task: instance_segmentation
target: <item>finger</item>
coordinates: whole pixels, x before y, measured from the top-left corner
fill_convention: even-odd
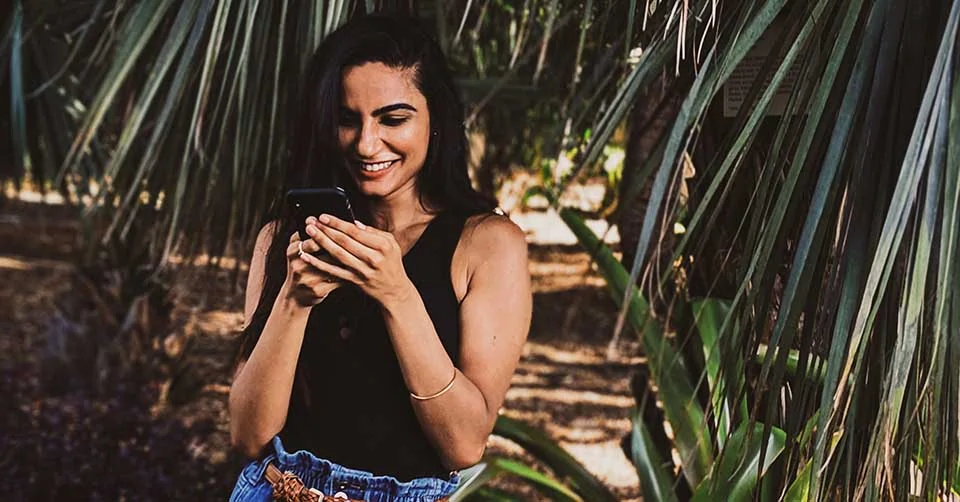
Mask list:
[[[329,238],[345,250],[365,263],[371,266],[376,266],[380,257],[384,256],[379,250],[369,247],[359,242],[349,235],[334,228],[326,226],[315,226],[310,228],[312,228]],[[314,235],[310,235],[315,239]]]
[[[314,267],[318,270],[334,278],[350,282],[356,284],[360,284],[360,278],[353,271],[340,267],[319,259],[311,255],[304,254],[302,258],[305,262]]]
[[[383,237],[378,230],[368,227],[359,221],[355,222],[348,222],[331,215],[324,214],[319,217],[318,221],[322,226],[326,226],[337,230],[352,237],[352,238],[370,248],[379,250],[383,249],[385,242]]]
[[[361,273],[368,268],[366,262],[356,255],[346,249],[323,232],[315,227],[309,227],[308,232],[311,236],[312,240],[316,242],[335,259],[348,268]]]
[[[295,240],[290,243],[286,251],[286,257],[292,261],[303,256],[301,255],[317,253],[322,250],[318,244],[313,239],[308,239],[305,241]]]
[[[297,240],[291,240],[291,241],[286,250],[286,257],[289,259],[295,258],[299,255],[300,245],[301,241]]]
[[[300,240],[299,233],[300,232],[294,231],[289,240],[290,243],[293,243]]]
[[[291,271],[297,287],[312,289],[321,284],[329,284],[342,282],[341,280],[326,273],[320,270],[308,261],[310,258],[317,260],[313,255],[306,255],[293,261],[291,265]]]
[[[294,240],[289,244],[286,253],[287,259],[293,259],[298,258],[303,254],[316,252],[320,250],[319,246],[311,239],[305,240],[307,241]]]
[[[306,260],[300,260],[303,262],[303,266],[308,269],[304,274],[303,280],[299,281],[313,288],[323,284],[339,284],[343,283],[343,279],[331,275],[321,270]],[[329,263],[315,256],[311,257],[324,263]],[[332,265],[335,267],[338,265],[334,264]]]
[[[303,266],[309,268],[309,272],[305,273],[299,284],[310,289],[316,289],[325,285],[338,284],[342,284],[344,281],[338,278],[332,276],[318,269],[305,261],[303,261]]]
[[[304,242],[303,240],[302,249],[304,253],[312,253],[310,254],[316,253],[321,250],[320,246],[312,239],[308,239]]]

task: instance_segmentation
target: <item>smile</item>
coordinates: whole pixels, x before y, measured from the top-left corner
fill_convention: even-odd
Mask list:
[[[386,169],[399,160],[400,159],[396,159],[376,163],[360,162],[359,165],[363,171],[372,173],[381,171]]]

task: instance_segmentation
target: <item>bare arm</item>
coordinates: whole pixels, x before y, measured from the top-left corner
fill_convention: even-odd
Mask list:
[[[288,261],[287,279],[273,304],[272,309],[258,341],[248,359],[238,365],[231,388],[229,400],[231,443],[248,456],[256,457],[273,436],[281,430],[286,420],[295,371],[311,306],[319,301],[337,286],[318,275],[309,263],[296,256],[296,239],[292,238],[287,251]],[[250,323],[260,297],[265,275],[266,258],[273,233],[272,225],[267,225],[260,231],[251,261],[245,298],[245,325]],[[304,250],[311,251],[318,249],[315,243],[308,241],[304,243]]]
[[[440,397],[425,401],[410,399],[427,435],[450,469],[464,468],[480,461],[522,351],[529,329],[532,307],[532,298],[525,239],[521,230],[504,217],[489,217],[477,226],[465,243],[468,280],[467,292],[461,304],[461,342],[460,365],[453,387]],[[418,295],[393,309],[395,313],[387,316],[395,346],[411,392],[423,396],[437,392],[449,381],[453,366],[443,349],[428,317]]]

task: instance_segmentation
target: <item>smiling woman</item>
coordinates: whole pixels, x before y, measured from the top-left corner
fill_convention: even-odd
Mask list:
[[[494,213],[495,203],[472,189],[467,175],[462,106],[439,46],[411,19],[361,17],[342,26],[322,43],[305,78],[302,112],[283,190],[277,194],[270,221],[262,228],[253,252],[246,294],[245,320],[229,404],[232,443],[253,459],[242,472],[230,500],[311,500],[420,501],[443,500],[457,488],[457,470],[479,462],[521,352],[531,320],[531,292],[524,235],[511,221]],[[306,240],[301,240],[281,201],[286,189],[341,186],[348,194],[359,221],[345,221],[323,214],[306,217]]]

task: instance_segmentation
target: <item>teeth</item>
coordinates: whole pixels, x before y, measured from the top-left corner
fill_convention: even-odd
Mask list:
[[[390,166],[394,161],[384,161],[386,162],[374,163],[362,163],[362,170],[369,172],[376,172],[384,169]]]

